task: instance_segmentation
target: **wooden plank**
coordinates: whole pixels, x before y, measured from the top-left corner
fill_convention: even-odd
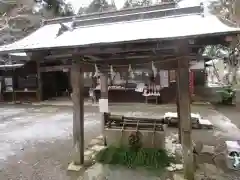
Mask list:
[[[126,120],[130,120],[139,121],[137,120],[141,121],[145,121],[154,123],[155,121],[157,122],[161,122],[163,121],[163,117],[159,118],[153,118],[137,117],[131,117],[119,115],[116,115],[108,113],[108,118],[111,120],[119,121],[123,121],[123,119]]]
[[[187,180],[194,180],[194,168],[192,140],[191,138],[192,130],[192,126],[190,114],[191,114],[190,106],[190,102],[189,81],[189,60],[186,56],[188,53],[188,43],[186,42],[180,42],[179,45],[179,55],[182,55],[181,56],[178,61],[178,94],[180,122],[182,141],[183,152],[184,166],[184,175]]]
[[[83,76],[83,72],[80,65],[79,61],[73,61],[73,63],[71,69],[71,82],[73,93],[72,92],[73,110],[73,136],[75,153],[74,162],[77,165],[82,165],[84,162],[84,94],[83,83],[84,85]]]

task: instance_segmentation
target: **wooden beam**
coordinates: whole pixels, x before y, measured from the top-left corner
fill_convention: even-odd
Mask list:
[[[187,180],[194,180],[194,172],[193,153],[192,140],[191,136],[192,130],[191,115],[190,104],[190,100],[189,79],[189,59],[187,58],[188,48],[188,43],[184,41],[183,41],[179,43],[179,55],[182,55],[181,56],[178,61],[178,94],[180,122],[181,131],[182,139],[183,154],[184,164],[184,175]]]
[[[74,149],[76,150],[75,154],[74,163],[76,165],[82,165],[84,162],[84,91],[83,86],[84,82],[83,77],[83,70],[79,61],[73,60],[72,66],[71,69],[71,82],[73,93],[72,92],[73,110],[73,129]]]
[[[86,55],[88,56],[84,56],[88,58],[96,61],[103,60],[103,59],[97,56],[90,55]]]
[[[47,56],[46,54],[46,59],[51,58],[67,58],[72,56],[72,54],[78,54],[79,56],[90,55],[109,54],[109,55],[113,54],[122,53],[132,52],[155,51],[159,51],[159,53],[166,51],[172,50],[176,50],[177,49],[177,45],[175,44],[179,41],[175,40],[174,41],[166,40],[165,41],[153,40],[155,41],[136,43],[131,43],[113,44],[97,46],[81,47],[82,48],[76,47],[69,48],[67,47],[55,49],[51,49],[51,54],[50,52]],[[224,36],[221,37],[217,36],[212,36],[210,37],[202,37],[194,38],[195,43],[190,45],[189,47],[196,50],[210,44],[222,44],[224,41]]]
[[[154,58],[140,59],[122,60],[118,60],[110,61],[112,60],[104,61],[96,61],[98,62],[92,61],[82,61],[80,62],[82,67],[83,67],[85,72],[93,72],[95,68],[94,67],[95,64],[100,65],[104,63],[108,64],[105,68],[109,70],[110,66],[108,65],[113,65],[114,68],[119,68],[128,69],[129,64],[131,64],[134,69],[139,68],[144,68],[148,67],[151,68],[151,62],[153,61],[155,62],[155,66],[160,68],[161,69],[177,69],[177,57],[170,57],[165,59],[161,59],[157,57],[152,57]],[[69,65],[61,65],[59,66],[52,66],[41,67],[41,72],[56,71],[60,71],[61,68],[61,70],[64,68],[69,68]],[[192,56],[188,57],[191,58],[192,58]]]
[[[50,72],[59,71],[63,71],[65,69],[69,69],[73,66],[71,65],[61,65],[57,66],[50,66],[40,67],[39,70],[41,72]]]
[[[174,61],[177,59],[175,56],[171,55],[172,56],[164,56],[166,57],[160,56],[154,56],[147,58],[142,58],[126,59],[109,59],[102,61],[95,62],[98,64],[102,64],[102,63],[114,65],[127,65],[131,64],[134,65],[147,64],[152,62],[153,60],[156,63],[165,63],[169,62]]]
[[[111,61],[124,60],[141,59],[147,59],[157,57],[162,57],[162,58],[170,56],[171,55],[167,55],[165,56],[161,54],[157,54],[159,55],[152,53],[154,52],[136,52],[138,53],[122,54],[117,54],[109,55],[103,56],[105,55],[101,55],[97,56],[100,58],[97,60],[102,61],[100,60]],[[95,60],[96,59],[90,58],[91,60]],[[171,56],[173,56],[172,54]],[[89,55],[88,57],[90,57]]]
[[[164,57],[173,56],[173,53],[166,55],[159,53],[157,53],[157,54],[150,51],[148,52],[133,52],[137,54],[130,53],[128,54],[106,54],[100,55],[102,54],[90,55],[84,55],[84,58],[92,60],[97,62],[100,61],[104,60],[113,61],[122,60],[141,59],[155,57]],[[62,54],[58,55],[50,55],[45,57],[44,59],[48,61],[51,60],[65,60],[71,57],[73,55],[71,54]]]
[[[133,64],[135,64],[142,61],[147,61],[150,59],[156,61],[168,59],[177,57],[177,54],[173,52],[169,54],[155,53],[151,51],[147,52],[141,52],[135,53],[137,52],[125,54],[107,54],[87,55],[83,56],[85,57],[83,62],[87,62],[98,63],[102,64],[102,62],[106,63],[107,64],[126,64],[126,61],[130,62],[131,60]],[[71,54],[66,54],[62,56],[58,54],[59,55],[50,55],[46,57],[45,58],[46,61],[49,61],[59,59],[67,59],[71,57],[73,55]],[[189,53],[189,58],[194,59],[196,59],[197,54],[195,53],[191,53],[190,55]]]
[[[76,54],[80,56],[89,55],[108,54],[113,54],[122,53],[133,52],[152,51],[171,51],[176,49],[176,45],[171,41],[160,41],[162,42],[157,41],[153,41],[151,42],[136,43],[120,44],[113,44],[98,46],[81,47],[71,48],[66,48],[57,50],[53,50],[51,51],[51,55]]]
[[[130,64],[131,64],[133,69],[146,68],[151,68],[151,62],[155,60],[153,59],[147,59],[137,60],[137,59],[133,61],[125,61],[125,63],[121,63],[121,61],[118,61],[114,63],[109,61],[102,61],[101,63],[97,63],[97,65],[100,65],[106,63],[108,64],[104,67],[102,67],[103,70],[109,72],[110,70],[110,66],[111,64],[114,68],[121,69],[128,69],[129,65]],[[168,60],[168,59],[165,61],[155,61],[155,66],[158,67],[160,68],[158,69],[177,69],[177,58],[175,58]],[[84,66],[85,65],[87,66],[83,68],[87,69],[85,71],[92,72],[87,70],[90,69],[91,66],[94,71],[94,65],[95,63],[91,62],[87,62],[92,64],[85,64],[84,63],[84,62],[82,62]],[[124,61],[123,59],[122,61]]]

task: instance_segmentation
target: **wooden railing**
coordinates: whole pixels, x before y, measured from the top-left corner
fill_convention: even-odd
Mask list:
[[[134,117],[130,117],[124,116],[111,114],[109,113],[105,113],[104,116],[104,124],[105,128],[109,128],[120,129],[124,130],[125,129],[145,130],[162,131],[166,130],[165,129],[164,122],[163,118],[157,118],[159,119],[153,118]]]

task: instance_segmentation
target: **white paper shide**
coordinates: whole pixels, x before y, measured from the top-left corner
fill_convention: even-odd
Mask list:
[[[169,79],[168,75],[169,77],[168,70],[160,70],[159,75],[160,73],[160,84],[162,88],[167,87],[169,87]]]
[[[109,112],[108,107],[108,99],[99,99],[99,110],[101,113],[108,112]]]

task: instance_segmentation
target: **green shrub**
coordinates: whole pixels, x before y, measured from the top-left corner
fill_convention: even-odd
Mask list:
[[[219,93],[220,93],[222,100],[222,102],[220,103],[227,104],[232,104],[232,102],[235,97],[236,92],[235,91],[232,87],[228,86],[229,87],[224,87],[220,90],[216,92]]]
[[[164,169],[170,165],[170,163],[174,163],[175,161],[173,157],[169,156],[165,150],[149,148],[138,148],[138,149],[127,147],[117,147],[111,146],[99,152],[96,156],[96,161],[101,163],[104,164],[110,164],[127,166],[129,168],[144,167],[152,169],[157,169],[159,170]]]

